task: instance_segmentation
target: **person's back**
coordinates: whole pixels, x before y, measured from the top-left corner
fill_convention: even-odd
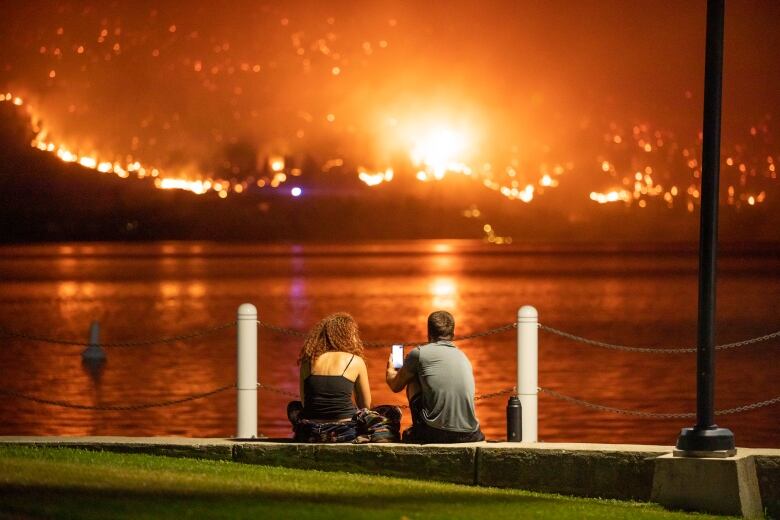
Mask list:
[[[404,431],[403,441],[422,443],[451,443],[484,441],[475,412],[474,401],[475,387],[472,366],[466,355],[453,344],[455,319],[447,311],[437,311],[428,316],[428,336],[430,343],[414,349],[408,354],[399,370],[394,367],[390,359],[387,366],[386,381],[392,391],[398,392],[406,387],[412,418],[412,427]]]
[[[362,357],[363,347],[359,337],[357,324],[351,316],[345,313],[336,313],[328,316],[312,328],[302,346],[298,361],[300,366],[299,377],[300,400],[291,401],[287,408],[287,414],[293,429],[295,441],[303,442],[393,442],[398,440],[400,431],[401,409],[383,404],[372,409],[371,396],[366,364]]]
[[[421,387],[423,403],[422,418],[428,426],[447,431],[469,433],[477,431],[479,426],[474,407],[474,399],[475,387],[472,366],[466,355],[450,341],[441,340],[437,342],[415,348],[409,354],[405,363],[417,374]]]
[[[316,420],[327,420],[331,421],[349,419],[354,415],[357,409],[353,400],[353,394],[355,390],[355,382],[361,374],[361,368],[365,371],[365,364],[362,358],[346,352],[328,352],[320,355],[311,366],[302,366],[303,390],[303,417]]]

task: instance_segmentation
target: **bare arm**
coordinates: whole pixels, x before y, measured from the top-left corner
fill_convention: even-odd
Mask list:
[[[357,379],[355,381],[355,393],[356,403],[358,408],[371,408],[372,400],[366,365],[362,358],[357,358],[359,367]]]
[[[404,366],[397,370],[392,366],[392,355],[388,360],[386,375],[386,381],[390,389],[395,393],[397,393],[404,389],[407,385],[410,382],[415,378],[415,374],[411,372]]]

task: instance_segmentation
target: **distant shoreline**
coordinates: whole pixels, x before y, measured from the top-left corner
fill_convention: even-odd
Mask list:
[[[204,241],[200,240],[115,240],[38,242],[30,241],[0,243],[0,258],[7,256],[38,257],[60,256],[77,257],[109,257],[116,256],[137,257],[160,256],[172,257],[269,256],[325,256],[347,254],[358,254],[362,256],[454,254],[498,254],[521,255],[550,254],[641,254],[645,253],[693,255],[698,253],[698,243],[687,241],[664,242],[642,241],[518,241],[508,245],[495,245],[479,239],[416,238],[404,240],[393,239],[340,241],[308,240],[245,241],[225,240]],[[719,253],[724,256],[754,256],[777,255],[780,251],[780,241],[724,241],[719,244]]]

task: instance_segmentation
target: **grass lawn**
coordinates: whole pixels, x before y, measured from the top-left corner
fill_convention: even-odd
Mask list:
[[[519,491],[333,472],[310,471],[222,462],[48,448],[10,447],[0,447],[0,518],[209,518],[284,518],[381,519],[486,518],[490,520],[528,518],[713,518],[708,516],[669,512],[652,504],[574,498]]]

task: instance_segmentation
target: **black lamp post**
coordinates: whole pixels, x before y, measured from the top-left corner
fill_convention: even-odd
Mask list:
[[[675,456],[733,456],[736,452],[733,433],[728,429],[718,427],[714,422],[715,353],[714,349],[716,296],[716,250],[717,246],[720,154],[720,141],[724,20],[725,0],[707,0],[707,11],[702,164],[699,270],[698,328],[697,341],[697,422],[693,428],[683,428],[677,441]]]

